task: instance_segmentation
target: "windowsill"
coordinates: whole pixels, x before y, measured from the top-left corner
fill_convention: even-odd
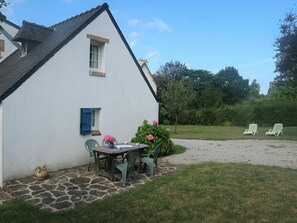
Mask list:
[[[92,136],[96,136],[101,135],[101,132],[98,130],[92,130],[91,133]]]
[[[91,71],[90,69],[89,74],[91,76],[104,77],[106,76],[104,72],[95,71]]]

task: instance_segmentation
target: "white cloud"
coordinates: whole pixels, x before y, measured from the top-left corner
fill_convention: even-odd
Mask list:
[[[151,51],[153,52],[149,52],[146,56],[145,59],[149,60],[154,58],[158,56],[159,56],[159,52],[157,51]]]
[[[158,29],[158,30],[163,31],[171,32],[172,30],[163,20],[156,18],[153,19],[153,20],[147,23],[146,22],[146,26]]]
[[[270,57],[268,58],[267,58],[260,60],[249,63],[238,65],[234,67],[239,68],[249,67],[262,64],[274,62],[274,59]]]
[[[134,39],[139,37],[141,35],[137,32],[134,31],[130,33],[129,36],[130,38]]]
[[[74,2],[74,0],[59,0],[62,2],[69,4]]]
[[[139,24],[140,23],[142,22],[138,19],[136,18],[128,20],[128,24],[132,26],[135,26]]]
[[[137,40],[135,39],[133,39],[129,41],[129,44],[131,48],[135,48],[137,44]]]

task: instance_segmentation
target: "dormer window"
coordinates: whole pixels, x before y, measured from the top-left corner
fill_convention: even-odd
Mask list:
[[[90,42],[89,61],[89,74],[92,76],[96,76],[105,77],[105,47],[106,43],[109,43],[109,40],[105,38],[100,37],[89,34],[87,34],[87,38],[90,38]]]
[[[4,42],[5,44],[4,40],[0,39],[0,60],[2,58],[1,53],[2,52],[6,51],[5,50],[5,46]]]
[[[28,51],[28,47],[26,42],[23,42],[21,48],[21,57],[26,56]]]

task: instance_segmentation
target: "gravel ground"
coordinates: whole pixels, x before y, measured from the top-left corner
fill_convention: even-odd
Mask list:
[[[269,140],[237,140],[217,141],[193,140],[173,139],[174,143],[188,148],[185,153],[171,156],[163,158],[163,161],[167,161],[174,164],[195,164],[205,162],[217,162],[224,163],[231,162],[242,163],[259,164],[272,166],[287,167],[297,169],[297,141]]]

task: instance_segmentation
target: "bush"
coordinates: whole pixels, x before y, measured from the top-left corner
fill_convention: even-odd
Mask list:
[[[164,128],[159,125],[155,120],[153,124],[148,124],[148,120],[144,120],[142,126],[138,127],[138,130],[134,138],[131,139],[131,142],[136,143],[143,143],[148,145],[147,151],[146,152],[152,151],[158,144],[161,144],[161,148],[160,153],[162,155],[168,155],[171,151],[172,149],[170,137],[170,132]]]

